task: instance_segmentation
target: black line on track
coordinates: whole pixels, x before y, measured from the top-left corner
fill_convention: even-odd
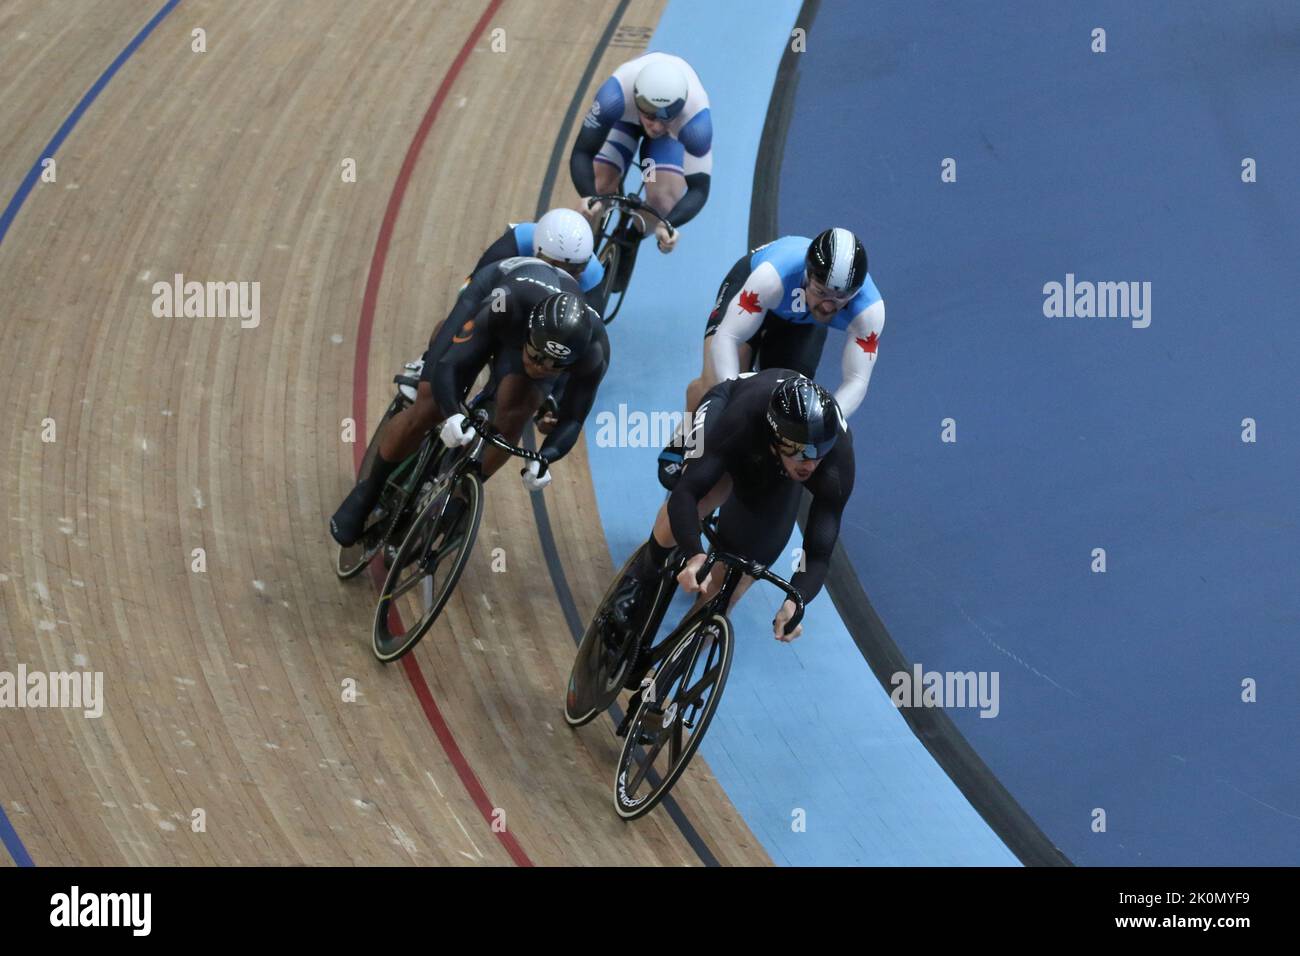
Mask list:
[[[621,0],[594,49],[592,55],[570,102],[550,157],[542,183],[535,218],[539,217],[547,210],[550,197],[568,141],[565,133],[579,114],[585,101],[585,92],[613,35],[631,0]],[[585,630],[559,556],[544,496],[532,493],[530,500],[541,545],[555,592],[576,645],[580,642]],[[670,793],[661,803],[699,859],[705,866],[721,866],[719,862]],[[526,430],[525,445],[531,449],[536,447],[532,425]],[[623,717],[619,705],[612,705],[611,710],[616,725]]]
[[[901,713],[909,727],[989,826],[1025,866],[1068,866],[1072,865],[1006,789],[941,708],[901,708]],[[777,237],[777,210],[781,164],[798,81],[798,55],[788,45],[779,67],[760,142],[753,183],[748,245],[753,248]],[[891,675],[901,671],[911,673],[912,666],[890,635],[870,601],[841,543],[837,541],[825,587],[853,640],[886,693],[892,692]],[[820,0],[805,0],[794,25],[810,32],[820,6]],[[799,516],[801,530],[806,523],[808,500],[806,494]]]

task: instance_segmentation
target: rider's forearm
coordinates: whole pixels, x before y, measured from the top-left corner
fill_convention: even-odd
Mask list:
[[[803,569],[792,576],[791,583],[801,594],[806,604],[812,601],[823,587],[829,567],[830,558],[840,529],[842,511],[846,497],[832,496],[835,500],[827,500],[826,496],[815,496],[808,515],[803,542],[805,564]]]
[[[438,409],[443,420],[459,412],[461,397],[456,388],[457,377],[455,364],[444,356],[437,364],[431,378],[431,386]]]
[[[699,505],[699,497],[693,493],[680,482],[668,499],[668,515],[673,538],[683,555],[691,557],[703,551],[698,511]]]
[[[739,358],[739,347],[743,341],[720,326],[710,340],[710,356],[717,382],[725,381],[736,377],[740,373]]]
[[[804,570],[794,574],[791,579],[791,584],[800,594],[806,606],[818,595],[823,586],[829,569],[829,558],[825,557],[807,558]]]
[[[565,420],[556,426],[543,444],[539,452],[549,465],[562,458],[570,452],[575,444],[580,434],[582,426],[582,421]]]
[[[698,173],[686,176],[687,191],[674,207],[670,210],[665,219],[676,229],[686,224],[702,210],[708,198],[711,179],[710,174]]]
[[[871,370],[869,365],[865,371],[854,370],[850,371],[846,369],[844,378],[834,396],[845,418],[849,418],[857,410],[866,394]]]
[[[603,145],[608,132],[607,128],[599,127],[593,130],[584,126],[580,131],[570,157],[570,170],[572,181],[580,197],[587,197],[596,194],[596,185],[594,167],[595,157]]]
[[[690,557],[705,551],[701,543],[699,504],[725,474],[725,461],[719,456],[706,454],[692,462],[682,473],[667,502],[667,514],[674,539],[685,556]]]

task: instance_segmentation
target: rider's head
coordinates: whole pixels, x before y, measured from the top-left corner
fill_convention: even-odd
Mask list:
[[[686,75],[678,65],[669,59],[657,59],[640,70],[634,82],[633,91],[642,126],[651,138],[656,138],[666,131],[668,123],[680,113],[685,105],[689,89],[689,84]]]
[[[816,383],[800,374],[781,380],[771,395],[766,416],[772,435],[772,449],[779,455],[784,472],[794,480],[803,482],[810,478],[826,455],[831,451],[845,425],[836,398]]]
[[[849,230],[837,227],[823,231],[811,241],[806,256],[805,290],[807,306],[817,319],[827,321],[846,305],[864,284],[868,272],[867,254],[861,241]]]
[[[533,251],[535,256],[575,276],[579,276],[587,266],[593,251],[593,237],[591,228],[586,218],[573,209],[558,208],[549,211],[538,220],[534,228]]]
[[[590,311],[581,296],[566,291],[550,295],[536,304],[531,311],[528,324],[528,336],[523,349],[525,371],[532,378],[548,378],[579,360],[592,338],[592,321]]]

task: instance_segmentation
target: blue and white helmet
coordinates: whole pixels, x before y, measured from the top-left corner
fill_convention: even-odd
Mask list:
[[[660,120],[670,120],[677,116],[685,106],[689,90],[689,82],[683,70],[669,59],[659,59],[642,68],[635,79],[633,89],[635,101],[639,110]]]

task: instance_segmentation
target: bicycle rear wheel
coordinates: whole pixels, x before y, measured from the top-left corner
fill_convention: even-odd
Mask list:
[[[397,508],[392,507],[391,497],[386,489],[379,505],[367,519],[368,523],[360,538],[350,547],[338,547],[336,558],[336,575],[344,581],[362,572],[383,546],[391,531],[397,516]],[[383,425],[392,417],[407,407],[411,403],[399,393],[392,401],[373,433],[358,474],[358,482],[370,476],[374,460],[378,453],[379,439]]]
[[[427,504],[411,525],[393,561],[376,608],[373,630],[372,650],[378,660],[390,663],[409,653],[430,628],[445,606],[461,576],[473,547],[483,510],[482,481],[476,473],[468,471],[458,475],[453,485],[436,490]],[[403,627],[402,614],[412,623]]]
[[[613,597],[641,554],[638,548],[615,577],[587,628],[577,652],[568,683],[564,711],[566,723],[575,728],[585,725],[612,704],[623,687],[628,669],[644,642],[652,639],[662,617],[662,610],[667,604],[665,588],[676,588],[672,582],[665,582],[662,574],[656,583],[646,586],[648,603],[638,633],[626,641],[621,641],[612,622]]]
[[[734,639],[729,619],[719,612],[698,621],[679,641],[659,669],[647,691],[633,695],[628,708],[636,707],[624,744],[615,777],[614,798],[616,812],[625,820],[636,820],[655,808],[678,780],[701,743],[725,687],[734,648]]]

